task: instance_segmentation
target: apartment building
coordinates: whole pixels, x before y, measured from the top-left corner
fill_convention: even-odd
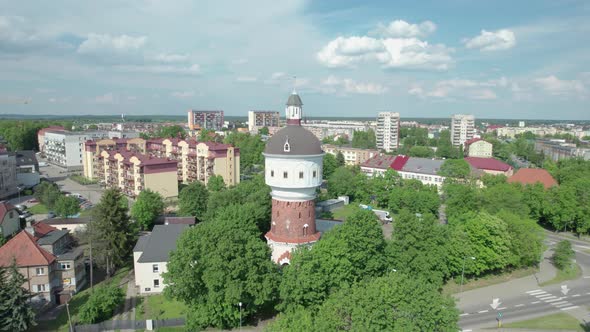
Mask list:
[[[331,154],[335,156],[340,152],[344,157],[346,165],[359,165],[363,163],[369,159],[379,154],[379,151],[374,149],[364,149],[333,145],[327,144],[323,144],[322,148],[325,152]]]
[[[22,150],[18,151],[14,154],[16,160],[17,182],[20,187],[27,188],[31,188],[40,183],[40,179],[39,166],[37,161],[35,152],[31,150]]]
[[[479,138],[473,138],[473,139],[466,141],[464,145],[464,148],[467,156],[472,157],[492,158],[493,149],[493,145],[486,141]]]
[[[18,193],[17,173],[17,169],[16,160],[15,156],[7,152],[0,152],[0,199],[3,199]]]
[[[224,120],[224,112],[221,110],[206,111],[202,110],[194,110],[190,109],[192,110],[188,110],[188,126],[190,130],[198,130],[202,129],[218,131],[223,128]]]
[[[45,151],[44,147],[45,141],[45,133],[48,131],[65,131],[65,128],[62,126],[48,126],[50,127],[40,129],[37,134],[37,136],[39,151],[44,156]]]
[[[550,158],[554,161],[557,161],[561,159],[576,158],[581,158],[585,160],[590,160],[590,148],[577,147],[576,144],[568,143],[562,139],[536,139],[535,142],[535,151],[543,153],[546,157]]]
[[[248,111],[248,128],[250,132],[254,133],[258,133],[258,130],[264,127],[271,128],[276,128],[280,126],[280,113],[275,111]]]
[[[302,123],[303,127],[314,134],[320,141],[327,137],[338,135],[345,135],[352,139],[355,131],[368,131],[371,127],[368,123],[359,121],[335,121],[317,120]]]
[[[95,164],[103,151],[124,152],[134,153],[138,156],[165,159],[176,162],[176,180],[186,184],[197,180],[207,184],[209,178],[213,175],[221,175],[228,186],[237,184],[240,180],[240,160],[239,149],[226,144],[207,142],[198,142],[193,139],[182,139],[174,138],[145,140],[140,138],[133,139],[121,139],[113,140],[109,139],[86,142],[84,157],[84,175],[89,178],[102,178],[106,175],[97,173],[99,167]]]
[[[475,119],[473,115],[454,114],[451,119],[451,142],[453,146],[457,146],[464,145],[466,141],[473,139],[475,134]]]
[[[377,148],[385,150],[386,152],[390,152],[398,148],[399,148],[399,136],[400,120],[400,116],[398,112],[380,112],[377,117],[376,140]]]

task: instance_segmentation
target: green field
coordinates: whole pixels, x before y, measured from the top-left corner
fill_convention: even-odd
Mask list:
[[[577,319],[570,315],[565,313],[558,313],[554,314],[532,319],[518,322],[503,324],[503,327],[508,328],[521,328],[525,329],[548,330],[573,331],[585,331],[581,324]]]
[[[41,203],[39,203],[35,205],[28,208],[28,211],[33,214],[47,214],[49,211],[47,207],[43,204]]]
[[[144,315],[145,319],[165,319],[186,317],[187,308],[185,304],[181,302],[174,300],[167,299],[163,294],[156,295],[146,296],[143,303]]]

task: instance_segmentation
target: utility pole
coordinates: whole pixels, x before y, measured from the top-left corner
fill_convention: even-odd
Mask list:
[[[66,308],[68,317],[69,327],[69,332],[74,332],[72,325],[70,313],[69,308],[69,302],[71,299],[72,297],[70,292],[70,298],[66,303]]]
[[[90,239],[89,242],[90,247],[89,251],[90,261],[90,278],[91,294],[93,291],[93,265],[92,246],[92,234],[90,234],[89,239]]]

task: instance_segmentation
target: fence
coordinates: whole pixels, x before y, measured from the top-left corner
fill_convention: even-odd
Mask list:
[[[75,332],[99,332],[107,330],[122,330],[126,329],[135,330],[143,330],[147,329],[148,325],[147,321],[125,320],[112,320],[95,324],[79,325],[75,326],[74,329]],[[151,321],[153,330],[162,327],[185,326],[185,318],[176,318],[174,319],[154,320]]]

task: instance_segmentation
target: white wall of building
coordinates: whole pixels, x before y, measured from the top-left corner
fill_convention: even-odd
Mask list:
[[[473,115],[457,114],[452,116],[451,123],[451,143],[455,146],[463,145],[466,141],[472,139],[475,133],[475,119]]]
[[[280,198],[287,200],[293,199],[296,200],[306,200],[315,198],[315,188],[321,185],[322,181],[322,170],[323,154],[308,156],[291,156],[265,154],[265,181],[273,190],[273,197]],[[287,177],[283,176],[286,172]],[[304,174],[301,178],[300,173]]]
[[[477,157],[488,158],[492,157],[492,154],[493,146],[491,143],[481,140],[480,140],[469,145],[468,150],[468,156],[471,157]]]
[[[163,273],[167,272],[167,262],[139,263],[138,260],[142,253],[143,252],[134,252],[134,265],[135,283],[139,290],[141,294],[154,294],[161,293],[164,288],[164,280],[162,276]],[[159,280],[159,287],[154,287],[154,280]],[[154,272],[154,265],[158,265],[158,272]]]
[[[383,149],[387,152],[390,152],[395,149],[399,148],[399,130],[400,116],[398,112],[381,112],[378,114],[377,123],[376,134],[377,148]]]

